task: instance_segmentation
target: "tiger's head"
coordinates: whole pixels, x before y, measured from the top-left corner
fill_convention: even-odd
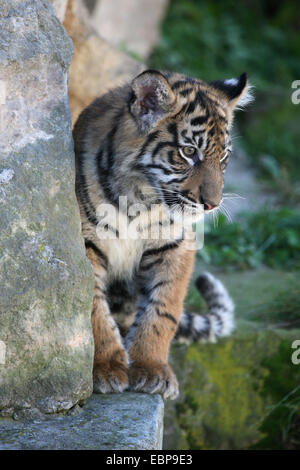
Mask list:
[[[129,112],[138,134],[139,150],[135,156],[132,168],[143,173],[151,184],[161,196],[164,202],[171,208],[175,207],[201,209],[201,213],[210,211],[218,207],[222,200],[222,193],[224,182],[224,175],[231,152],[230,130],[233,118],[234,109],[246,105],[252,98],[249,89],[247,76],[244,72],[240,77],[222,81],[220,80],[209,83],[174,73],[148,70],[135,77],[131,85],[131,95],[129,105]],[[128,125],[127,130],[133,126]]]

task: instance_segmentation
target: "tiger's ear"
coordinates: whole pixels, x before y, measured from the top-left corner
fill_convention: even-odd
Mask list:
[[[147,70],[136,77],[132,83],[132,97],[130,107],[131,112],[138,122],[139,127],[142,132],[145,132],[149,130],[171,111],[175,102],[175,96],[167,80],[161,72],[154,70]]]
[[[209,84],[212,86],[222,92],[228,100],[228,106],[232,112],[235,108],[240,109],[244,107],[254,99],[254,98],[251,92],[251,85],[249,84],[247,74],[243,73],[237,78],[232,78],[224,81],[220,80],[214,81]]]

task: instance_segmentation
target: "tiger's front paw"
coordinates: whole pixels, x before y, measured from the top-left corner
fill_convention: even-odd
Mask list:
[[[172,369],[168,364],[142,363],[134,362],[129,369],[129,376],[130,390],[138,392],[143,392],[153,394],[160,394],[164,398],[174,399],[178,396],[179,392],[177,379]]]
[[[123,351],[121,351],[116,355],[107,361],[103,361],[99,360],[94,362],[93,375],[93,389],[94,393],[120,393],[124,391],[128,387],[129,383],[128,376],[128,366],[127,359]]]

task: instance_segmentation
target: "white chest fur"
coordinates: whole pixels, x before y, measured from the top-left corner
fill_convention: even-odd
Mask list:
[[[130,278],[138,267],[144,251],[148,249],[157,248],[171,241],[181,239],[183,232],[183,225],[175,223],[170,224],[170,218],[169,214],[164,207],[158,205],[150,211],[141,210],[140,213],[134,213],[134,217],[129,217],[124,213],[118,210],[106,207],[103,211],[101,221],[98,225],[96,231],[96,240],[95,240],[95,232],[93,238],[104,253],[108,260],[109,268],[109,276],[121,278]]]
[[[140,262],[144,248],[144,240],[122,239],[115,238],[117,239],[111,239],[101,240],[101,247],[109,261],[109,269],[111,276],[116,277],[123,278],[124,276],[131,277]]]

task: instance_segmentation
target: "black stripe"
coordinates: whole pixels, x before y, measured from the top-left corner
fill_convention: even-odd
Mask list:
[[[205,110],[206,108],[206,113],[208,114],[205,97],[201,91],[198,91],[194,100],[188,104],[188,106],[186,112],[188,114],[192,114],[195,110],[197,105],[201,105]]]
[[[200,336],[204,336],[208,337],[211,329],[211,325],[210,321],[208,317],[202,317],[204,318],[205,326],[198,334],[199,335],[200,333]]]
[[[214,312],[210,312],[210,314],[211,316],[216,318],[218,322],[220,327],[224,326],[223,325],[223,321],[222,316],[218,313]]]
[[[168,126],[168,132],[172,134],[173,138],[173,146],[174,144],[177,148],[178,146],[178,132],[177,123],[175,122],[171,122]]]
[[[174,150],[172,150],[168,151],[168,155],[167,153],[169,163],[172,165],[176,164],[175,160],[174,159],[174,152],[175,154]]]
[[[84,152],[80,152],[78,156],[78,168],[77,175],[79,179],[79,196],[86,216],[89,222],[93,224],[93,225],[97,225],[98,222],[96,216],[96,212],[94,207],[90,199],[90,198],[86,182],[85,173],[84,175],[83,168]]]
[[[171,283],[171,281],[159,281],[161,282],[157,282],[152,288],[142,288],[141,291],[142,294],[148,297],[158,288],[160,287]]]
[[[159,169],[163,171],[164,174],[169,175],[175,173],[172,170],[168,169],[161,165],[155,164],[150,164],[145,166],[148,168]]]
[[[143,253],[142,258],[146,257],[144,256],[149,256],[156,255],[171,249],[177,248],[182,241],[182,239],[180,239],[162,246],[161,247],[147,250]]]
[[[191,197],[189,195],[189,190],[182,190],[181,193],[183,197],[184,197],[195,204],[197,204],[197,201]]]
[[[119,231],[114,227],[109,224],[104,222],[103,224],[101,221],[98,223],[98,227],[101,228],[105,229],[112,232],[116,235],[117,238],[119,238]]]
[[[86,249],[91,248],[96,254],[101,262],[101,266],[107,269],[108,262],[108,258],[107,257],[92,241],[85,239],[85,245]]]
[[[204,124],[207,120],[209,116],[208,114],[207,114],[203,116],[199,116],[192,119],[191,120],[190,122],[192,126],[196,126]]]
[[[198,104],[197,98],[194,99],[194,100],[189,103],[186,109],[186,114],[191,114],[195,111],[196,107]]]
[[[164,142],[159,142],[153,150],[152,153],[152,158],[154,158],[159,151],[164,148],[170,146],[170,147],[174,147],[174,146],[173,142],[169,142],[168,141]]]
[[[189,77],[185,77],[187,78],[183,80],[180,80],[176,82],[171,86],[172,90],[176,90],[182,86],[186,86],[188,84],[193,84],[197,82],[193,79]]]
[[[202,130],[194,130],[192,131],[194,139],[196,137],[194,136],[199,136],[199,135],[204,133],[204,131]]]
[[[145,152],[151,143],[157,138],[160,133],[160,131],[158,130],[155,131],[149,134],[146,140],[138,153],[137,158],[137,159],[141,157]]]
[[[145,271],[149,270],[150,269],[154,266],[162,263],[164,259],[160,258],[156,260],[151,263],[148,264],[143,266],[140,266],[140,270]]]
[[[196,98],[197,102],[204,108],[205,108],[207,112],[208,101],[207,98],[200,90],[197,93]]]
[[[98,171],[98,181],[100,186],[103,191],[105,196],[109,201],[113,202],[111,196],[112,196],[110,188],[110,180],[109,182],[110,174],[110,170],[107,165],[105,168],[102,161],[103,153],[103,149],[101,148],[96,156],[96,160]]]
[[[186,143],[190,143],[193,144],[193,139],[186,136],[184,132],[182,130],[182,133],[181,133]]]
[[[98,171],[98,180],[100,185],[103,190],[105,195],[108,200],[117,205],[116,195],[115,191],[112,190],[111,185],[111,181],[113,176],[114,156],[114,140],[124,113],[124,109],[120,109],[114,119],[115,124],[109,133],[107,134],[105,142],[106,142],[107,156],[107,165],[104,167],[102,160],[103,152],[103,147],[100,148],[96,156],[96,159]]]
[[[176,82],[171,86],[172,90],[176,90],[181,87],[186,85],[186,81],[184,80],[180,80]]]
[[[97,285],[96,284],[95,289],[98,290],[105,296],[107,295],[107,291],[104,289],[103,289]]]
[[[186,89],[182,90],[178,93],[182,96],[185,97],[189,95],[194,89],[192,88],[188,88]]]
[[[198,147],[201,148],[203,144],[203,138],[201,137],[199,137],[198,142]],[[193,132],[193,137],[196,133],[197,132]]]
[[[168,319],[174,323],[176,325],[177,325],[177,321],[173,315],[167,312],[160,312],[159,309],[156,309],[156,312],[158,316],[167,318]]]

